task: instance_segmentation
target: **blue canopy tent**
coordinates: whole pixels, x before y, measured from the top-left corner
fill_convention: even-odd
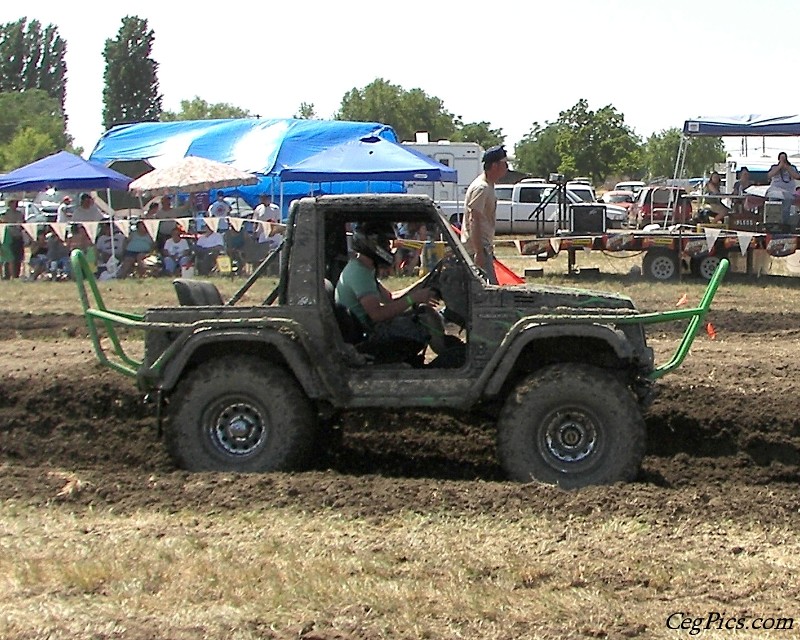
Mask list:
[[[103,135],[91,153],[90,160],[108,165],[115,161],[143,160],[155,167],[169,165],[188,155],[198,156],[229,164],[239,169],[259,176],[259,184],[251,187],[242,187],[237,190],[250,204],[255,204],[260,193],[281,194],[289,199],[315,192],[313,184],[301,181],[281,182],[282,171],[324,150],[350,140],[373,136],[395,142],[397,136],[391,127],[379,123],[339,121],[246,118],[242,119],[139,123],[114,127]],[[357,192],[361,191],[396,192],[405,190],[401,183],[389,181],[348,183],[345,187],[335,181],[325,186],[326,192]]]
[[[0,192],[42,191],[50,187],[67,190],[112,189],[126,189],[131,179],[124,175],[95,162],[87,161],[80,157],[65,151],[62,151],[19,168],[0,177]]]
[[[721,137],[758,136],[800,136],[800,115],[772,116],[750,115],[727,117],[699,117],[685,121],[683,131],[684,136],[717,136]]]
[[[429,181],[454,182],[458,179],[456,171],[415,150],[378,136],[367,136],[342,143],[324,150],[282,170],[279,175],[283,182],[300,181],[317,183],[343,181]]]

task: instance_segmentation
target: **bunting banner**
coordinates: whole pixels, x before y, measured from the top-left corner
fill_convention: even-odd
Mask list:
[[[722,229],[715,227],[704,227],[705,240],[709,251],[711,253]]]
[[[4,243],[6,239],[6,236],[9,230],[9,224],[4,224],[0,225],[0,243]]]
[[[237,217],[229,217],[228,220],[230,227],[234,229],[237,233],[241,231],[242,226],[245,221],[243,218]]]
[[[220,218],[213,216],[208,216],[203,219],[205,224],[214,232],[216,233],[218,230],[220,222]]]
[[[50,226],[52,230],[56,235],[62,242],[66,242],[66,235],[69,224],[67,223],[51,223]]]
[[[138,224],[144,224],[147,231],[151,238],[151,239],[155,240],[157,236],[158,228],[161,221],[157,219],[148,219],[144,220],[140,220]]]
[[[744,231],[737,231],[736,234],[740,252],[742,256],[746,256],[748,248],[749,248],[752,242],[754,235],[753,233]]]
[[[188,232],[190,224],[193,218],[189,217],[184,217],[180,218],[175,218],[176,223],[180,226],[183,232]]]
[[[89,221],[85,222],[81,222],[80,224],[86,232],[89,237],[93,242],[96,240],[98,227],[100,223],[93,221]]]
[[[553,237],[554,238],[550,238],[549,242],[551,247],[554,254],[558,254],[560,250],[561,244],[561,240],[562,239]]]
[[[22,227],[25,232],[31,240],[36,240],[37,232],[37,227],[40,226],[36,223],[22,223]]]
[[[130,235],[130,219],[123,219],[115,221],[115,226],[127,239]]]

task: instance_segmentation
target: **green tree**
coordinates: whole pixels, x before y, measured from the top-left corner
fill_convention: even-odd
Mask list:
[[[624,122],[624,117],[611,104],[596,111],[590,110],[586,99],[581,99],[571,108],[559,114],[559,124],[556,148],[561,157],[559,171],[569,177],[580,175],[590,176],[595,184],[601,184],[609,174],[625,174],[636,170],[641,161],[640,140]]]
[[[0,25],[0,92],[17,92],[40,88],[56,101],[63,112],[66,88],[66,64],[65,60],[66,44],[59,35],[56,27],[50,24],[42,30],[41,22],[33,20],[29,23],[25,17],[13,22]]]
[[[107,129],[119,124],[146,121],[158,121],[162,112],[162,98],[157,77],[158,64],[151,57],[154,34],[148,27],[147,20],[133,16],[127,16],[122,19],[122,25],[115,39],[106,39],[104,50],[106,65],[104,75],[105,85],[103,93],[104,104],[103,115],[103,124]]]
[[[66,132],[66,122],[62,111],[56,99],[51,97],[38,88],[26,91],[0,93],[0,112],[3,116],[0,120],[0,171],[10,170],[64,149],[71,149],[72,139]],[[29,143],[28,149],[24,148]]]
[[[542,126],[538,122],[534,122],[529,132],[514,146],[514,168],[519,171],[546,178],[550,172],[556,172],[561,164],[561,156],[557,148],[559,133],[559,123],[546,123]]]
[[[344,95],[339,111],[334,117],[339,120],[378,122],[392,126],[400,140],[413,140],[416,131],[427,131],[431,140],[450,139],[456,131],[456,127],[453,115],[444,109],[442,101],[438,97],[429,96],[420,88],[406,90],[379,77],[363,89],[353,88]]]
[[[485,121],[463,124],[457,123],[458,128],[450,139],[455,142],[474,142],[479,144],[485,149],[489,148],[493,146],[503,144],[505,140],[505,136],[503,135],[502,128],[492,129],[490,123]]]
[[[298,108],[298,110],[294,117],[298,119],[317,119],[317,117],[314,104],[312,103],[301,102]]]
[[[192,100],[181,100],[181,108],[179,112],[165,111],[161,112],[160,121],[166,121],[222,119],[243,118],[252,117],[252,114],[246,110],[227,103],[222,103],[210,104],[196,95]]]
[[[647,174],[650,178],[663,177],[673,177],[682,134],[679,128],[670,128],[654,134],[649,137],[644,148],[644,163],[647,169]],[[724,162],[725,156],[723,141],[718,137],[695,137],[688,140],[689,145],[686,154],[683,175],[678,177],[690,177],[706,175],[713,168],[714,164]]]

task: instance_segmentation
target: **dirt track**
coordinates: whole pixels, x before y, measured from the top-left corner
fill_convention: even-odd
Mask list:
[[[496,512],[511,518],[521,510],[556,513],[562,511],[603,518],[613,514],[694,515],[712,519],[755,519],[795,526],[799,523],[797,488],[800,477],[800,424],[793,401],[800,364],[795,356],[800,324],[800,313],[763,312],[751,301],[752,311],[732,309],[715,312],[716,341],[701,336],[681,370],[662,379],[660,396],[648,414],[649,448],[639,480],[631,485],[566,492],[546,487],[522,486],[504,482],[495,458],[491,421],[456,415],[350,413],[343,418],[344,436],[314,470],[305,473],[242,477],[223,474],[189,474],[175,469],[156,436],[152,408],[142,405],[132,382],[96,364],[80,316],[9,314],[0,332],[0,367],[5,381],[0,389],[0,462],[5,482],[0,484],[0,500],[12,498],[31,505],[69,499],[74,505],[114,506],[117,512],[144,508],[255,509],[277,505],[296,505],[308,509],[333,506],[346,513],[373,516],[409,509],[421,512],[437,510]],[[661,359],[675,347],[680,328],[651,331],[651,341]],[[83,490],[59,496],[71,472],[83,481]]]

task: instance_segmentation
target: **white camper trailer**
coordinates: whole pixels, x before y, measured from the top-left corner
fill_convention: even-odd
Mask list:
[[[427,182],[415,181],[406,183],[407,192],[413,194],[421,194],[430,196],[435,202],[446,201],[463,201],[468,186],[482,171],[481,159],[483,154],[483,149],[479,144],[470,142],[454,142],[444,141],[434,142],[420,141],[418,136],[417,142],[403,142],[403,145],[410,147],[457,171],[457,182]]]

